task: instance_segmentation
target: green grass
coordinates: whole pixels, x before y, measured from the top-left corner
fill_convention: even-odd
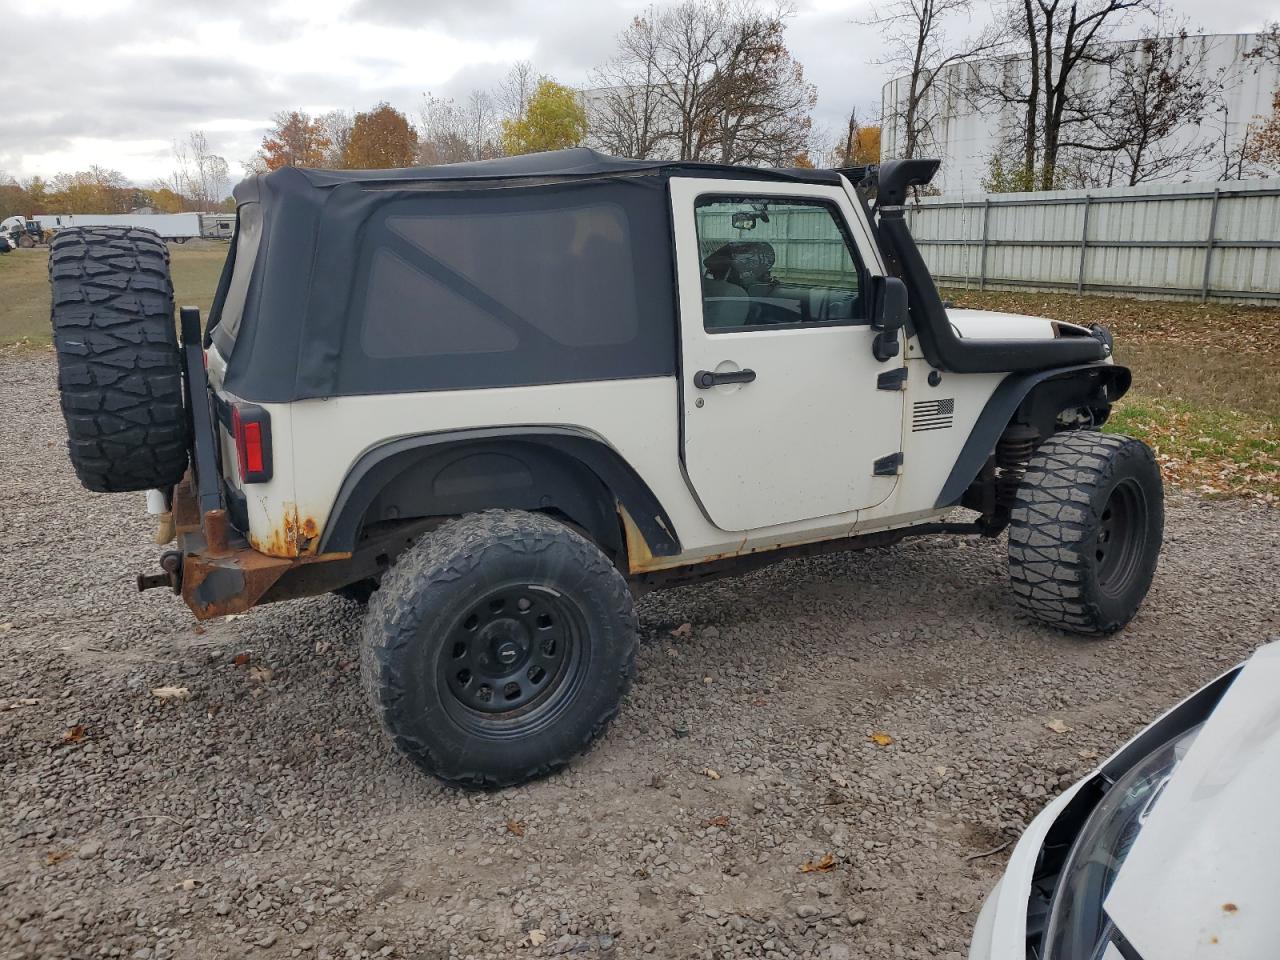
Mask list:
[[[51,338],[49,322],[50,296],[47,272],[48,253],[46,249],[20,249],[0,256],[0,345],[26,342],[36,344],[48,343]],[[228,248],[225,243],[197,242],[171,246],[171,267],[177,305],[197,305],[207,315]]]

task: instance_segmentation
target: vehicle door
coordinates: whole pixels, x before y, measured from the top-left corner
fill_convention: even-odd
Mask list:
[[[904,365],[903,354],[883,363],[873,357],[869,278],[881,271],[866,221],[840,186],[686,178],[670,180],[677,259],[681,331],[682,454],[687,477],[710,520],[723,530],[742,531],[830,516],[873,506],[889,496],[897,482],[904,393],[881,376]]]

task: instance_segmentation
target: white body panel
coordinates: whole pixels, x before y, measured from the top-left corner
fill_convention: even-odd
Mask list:
[[[1280,643],[1261,648],[1243,668],[1211,714],[1149,814],[1107,898],[1104,908],[1141,957],[1168,960],[1272,960],[1280,935],[1280,915],[1274,909],[1275,890],[1280,889],[1280,829],[1273,814],[1275,785],[1280,781],[1280,704],[1274,692],[1280,688]],[[1072,798],[1106,763],[1053,800],[1034,820],[1017,843],[1004,874],[983,905],[970,946],[969,960],[1025,960],[1027,908],[1036,861],[1047,833]]]
[[[39,215],[35,218],[44,230],[55,230],[71,227],[105,226],[138,227],[153,230],[166,239],[187,239],[201,237],[201,221],[199,213],[178,213],[174,214],[75,214]]]
[[[862,324],[742,331],[709,335],[702,328],[701,276],[693,214],[695,196],[718,193],[820,198],[836,205],[869,276],[886,270],[852,189],[789,183],[673,178],[671,182],[682,331],[679,381],[665,377],[472,390],[339,397],[262,405],[271,417],[274,470],[271,482],[245,485],[250,543],[276,557],[315,551],[347,474],[366,451],[396,438],[455,430],[512,426],[556,426],[585,430],[616,450],[646,483],[667,512],[684,551],[677,557],[647,559],[649,570],[906,526],[935,519],[947,512],[934,504],[986,401],[1006,375],[945,375],[933,386],[916,338],[908,341],[902,356],[883,364],[871,357],[871,329]],[[950,312],[964,336],[1054,336],[1049,320],[973,311]],[[696,390],[691,379],[698,370],[736,367],[756,369],[757,382]],[[905,391],[877,390],[876,375],[903,363],[909,371]],[[219,427],[226,480],[240,489],[232,439]],[[873,476],[874,460],[901,451],[905,463],[897,476]],[[210,385],[220,389],[226,364],[215,348],[208,351]]]
[[[690,481],[710,519],[725,530],[748,530],[826,517],[824,526],[851,527],[857,510],[883,501],[892,492],[897,476],[873,476],[874,460],[899,451],[903,393],[876,389],[876,375],[902,362],[879,363],[871,354],[874,332],[867,323],[708,332],[703,327],[702,272],[694,214],[696,198],[713,195],[818,199],[835,204],[849,226],[861,259],[873,275],[881,270],[868,239],[853,231],[860,220],[843,188],[673,177],[670,184],[680,297],[683,392],[683,456]],[[697,389],[694,379],[698,371],[727,372],[750,368],[758,376],[754,382]]]
[[[1237,960],[1270,960],[1280,954],[1280,912],[1276,908],[1280,882],[1280,825],[1275,816],[1275,797],[1280,775],[1280,646],[1274,643],[1257,651],[1230,687],[1174,773],[1120,871],[1106,901],[1106,911],[1142,957],[1194,960],[1227,957]]]
[[[951,308],[946,312],[958,337],[970,339],[992,339],[1025,340],[1053,339],[1055,322],[1045,318],[991,311]]]

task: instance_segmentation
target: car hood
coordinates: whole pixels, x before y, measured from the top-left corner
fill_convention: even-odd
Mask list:
[[[1179,960],[1226,958],[1248,960],[1274,957],[1280,938],[1280,910],[1276,910],[1276,891],[1280,889],[1280,820],[1275,813],[1275,793],[1280,777],[1280,642],[1261,648],[1238,675],[1206,723],[1159,798],[1110,890],[1104,907],[1140,957]]]
[[[1090,330],[1079,325],[1032,316],[992,311],[949,308],[947,314],[957,335],[964,339],[987,340],[1030,340],[1053,339],[1064,335],[1092,336]]]

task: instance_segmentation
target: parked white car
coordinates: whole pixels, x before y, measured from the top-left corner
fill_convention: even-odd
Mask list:
[[[1166,713],[1088,776],[1060,795],[1032,822],[1016,846],[1004,875],[986,900],[976,923],[969,960],[1268,960],[1280,956],[1280,823],[1273,811],[1280,770],[1280,643],[1273,642]]]

